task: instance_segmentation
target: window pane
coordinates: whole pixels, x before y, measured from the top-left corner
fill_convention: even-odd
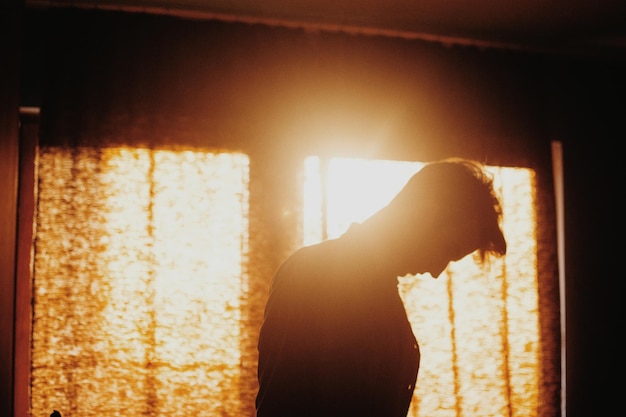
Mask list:
[[[539,343],[538,294],[534,198],[534,172],[528,169],[487,167],[494,176],[494,184],[502,196],[504,215],[503,227],[508,243],[508,253],[504,259],[493,261],[487,270],[481,269],[470,256],[451,264],[438,280],[412,276],[401,277],[399,289],[415,334],[420,344],[422,359],[416,389],[408,416],[418,417],[456,417],[460,415],[501,416],[537,416],[539,388]],[[422,167],[423,163],[339,158],[331,158],[326,166],[317,157],[310,157],[305,164],[306,181],[313,182],[325,177],[327,187],[319,186],[319,192],[304,195],[305,213],[312,213],[312,219],[323,217],[318,211],[323,209],[322,202],[326,201],[327,237],[332,238],[344,234],[351,222],[360,222],[388,203],[412,175]],[[305,244],[312,244],[320,240],[321,233],[304,237]],[[314,228],[306,223],[316,224],[315,220],[305,219],[305,231]]]
[[[39,188],[34,273],[32,392],[32,415],[48,415],[56,408],[66,417],[155,415],[160,416],[217,415],[240,416],[242,409],[250,406],[240,404],[240,295],[246,284],[242,265],[247,252],[248,178],[248,158],[243,154],[138,149],[42,148],[39,157]]]

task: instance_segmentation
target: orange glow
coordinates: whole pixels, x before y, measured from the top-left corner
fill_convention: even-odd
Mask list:
[[[507,257],[492,262],[487,270],[481,269],[470,255],[450,265],[439,280],[410,276],[400,278],[399,288],[422,353],[422,362],[409,417],[474,415],[500,417],[504,415],[533,416],[537,408],[539,384],[539,341],[538,294],[534,203],[533,196],[534,173],[530,169],[487,167],[494,176],[494,184],[502,197],[504,216],[503,229],[509,245]],[[337,158],[328,160],[326,207],[327,211],[327,234],[330,239],[344,233],[352,222],[360,222],[388,203],[412,175],[422,167],[423,163]],[[304,197],[305,211],[310,214],[305,220],[305,231],[314,230],[310,236],[304,236],[304,244],[312,244],[320,240],[321,233],[314,228],[321,227],[319,211],[322,207],[323,191],[319,182],[322,177],[319,158],[310,156],[305,165],[306,184]]]
[[[244,328],[248,279],[244,266],[248,255],[249,201],[249,159],[244,154],[139,149],[41,148],[39,158],[38,205],[34,268],[31,415],[47,415],[56,408],[65,417],[128,416],[249,415],[255,382],[242,373],[242,363],[249,355],[241,341],[258,330]],[[422,351],[422,366],[409,416],[534,416],[538,398],[538,328],[536,246],[532,170],[490,167],[503,198],[509,255],[484,272],[475,265],[471,256],[452,264],[439,280],[401,277],[400,290]],[[305,161],[304,202],[304,245],[342,234],[352,221],[361,221],[387,203],[422,164],[415,162],[373,161],[338,158],[328,161],[327,178],[319,158],[310,158]],[[321,213],[324,201],[327,205],[327,217]]]
[[[145,149],[81,149],[70,151],[51,148],[41,150],[39,165],[39,210],[35,261],[32,366],[32,415],[49,415],[52,409],[61,410],[63,417],[113,415],[241,415],[247,404],[241,404],[240,364],[241,292],[246,283],[242,267],[247,248],[248,210],[248,158],[241,154],[157,151]]]

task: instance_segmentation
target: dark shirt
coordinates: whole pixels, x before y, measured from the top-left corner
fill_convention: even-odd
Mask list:
[[[298,250],[282,264],[274,277],[259,338],[259,391],[256,399],[257,417],[331,417],[335,416],[384,417],[406,417],[417,377],[420,356],[418,347],[397,288],[397,277],[380,276],[372,261],[360,247],[359,239],[352,236],[350,231],[342,237]]]

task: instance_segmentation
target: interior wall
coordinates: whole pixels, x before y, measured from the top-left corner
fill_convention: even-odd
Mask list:
[[[20,85],[20,43],[14,40],[21,38],[22,22],[21,0],[9,0],[0,5],[0,341],[0,402],[4,413],[13,413],[14,344],[15,289],[17,218],[17,194],[19,149],[19,117],[18,112]]]
[[[47,140],[75,141],[86,132],[92,140],[115,142],[122,136],[131,141],[150,144],[175,137],[187,143],[212,146],[225,142],[239,147],[262,146],[302,153],[326,151],[397,158],[434,159],[455,154],[506,165],[536,164],[537,147],[544,148],[542,111],[538,111],[536,69],[524,55],[459,47],[446,48],[438,44],[332,33],[316,33],[255,25],[214,22],[184,21],[171,17],[91,11],[55,10],[33,16],[34,42],[41,49],[40,62],[30,65],[41,70],[34,75],[42,84],[43,121]]]
[[[624,187],[623,154],[618,148],[626,135],[626,50],[607,58],[590,60],[574,57],[560,57],[547,67],[546,76],[549,92],[552,139],[563,141],[564,186],[565,278],[566,342],[566,399],[567,415],[571,417],[596,415],[601,408],[618,414],[623,407],[621,400],[621,389],[615,385],[602,383],[614,377],[623,356],[618,338],[623,327],[624,307],[623,292],[614,287],[622,275],[620,259],[623,254],[623,212],[620,202]]]

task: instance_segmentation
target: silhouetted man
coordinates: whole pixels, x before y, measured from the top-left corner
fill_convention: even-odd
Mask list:
[[[391,202],[361,224],[353,224],[343,236],[299,249],[282,264],[274,276],[258,343],[259,356],[258,375],[260,385],[256,401],[257,417],[406,417],[414,390],[420,361],[419,349],[398,291],[398,276],[428,273],[436,279],[449,263],[476,251],[483,264],[489,255],[503,256],[506,252],[506,242],[500,227],[502,210],[490,177],[479,162],[457,159],[448,159],[427,164],[413,176]]]

